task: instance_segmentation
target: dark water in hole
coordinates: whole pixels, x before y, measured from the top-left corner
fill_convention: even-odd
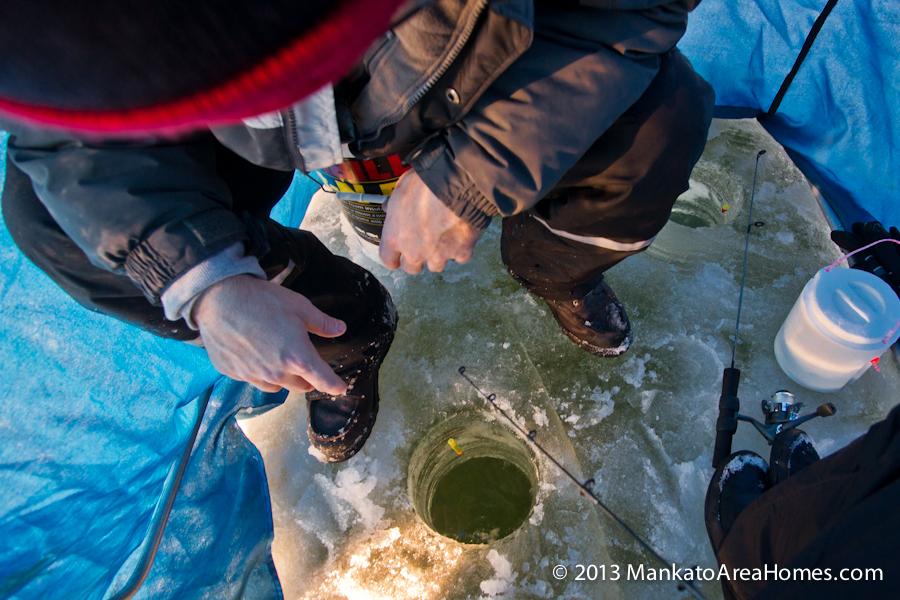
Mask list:
[[[486,543],[503,538],[511,533],[524,522],[531,510],[533,495],[531,482],[523,471],[509,462],[494,457],[481,457],[468,460],[452,468],[437,484],[431,503],[431,514],[433,527],[437,532],[464,543]]]

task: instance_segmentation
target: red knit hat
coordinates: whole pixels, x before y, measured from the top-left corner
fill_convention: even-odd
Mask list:
[[[133,135],[183,132],[231,122],[286,107],[344,75],[377,37],[388,29],[393,15],[405,0],[153,0],[93,0],[84,3],[61,0],[4,0],[0,6],[0,113],[6,118],[84,133]]]

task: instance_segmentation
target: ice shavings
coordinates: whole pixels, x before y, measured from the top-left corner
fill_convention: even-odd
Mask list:
[[[499,554],[494,548],[488,552],[486,557],[495,571],[495,577],[481,582],[480,587],[483,593],[491,597],[504,593],[514,582],[519,573],[512,571],[511,564],[504,556]]]
[[[329,463],[328,459],[324,453],[323,453],[317,448],[314,445],[310,444],[307,450],[310,455],[316,458],[319,462],[324,463]]]
[[[331,571],[317,592],[306,594],[304,598],[332,597],[359,600],[437,600],[446,596],[441,592],[454,584],[453,578],[463,553],[461,545],[430,534],[422,525],[401,531],[400,527],[375,532],[355,546],[346,566]]]
[[[623,379],[627,383],[635,388],[640,388],[647,373],[646,366],[647,362],[651,359],[651,355],[647,352],[641,359],[636,356],[632,356],[623,366]],[[656,374],[651,371],[650,373],[651,378],[655,379]]]
[[[314,475],[315,481],[331,500],[330,504],[332,511],[339,523],[342,531],[346,531],[352,516],[347,507],[348,504],[357,514],[360,521],[367,530],[373,530],[384,514],[384,509],[376,505],[368,497],[378,482],[377,478],[371,475],[364,478],[355,467],[347,467],[337,473],[334,483],[322,474]]]
[[[640,392],[641,402],[641,412],[646,415],[651,406],[654,398],[655,398],[659,391],[660,390],[647,390]]]
[[[592,427],[613,414],[615,403],[611,398],[621,390],[618,386],[615,386],[608,390],[604,391],[597,387],[591,394],[590,399],[593,405],[585,415],[586,419],[583,423],[579,424],[578,428]]]
[[[792,245],[795,239],[793,233],[780,231],[775,234],[775,239],[779,242],[786,245]]]

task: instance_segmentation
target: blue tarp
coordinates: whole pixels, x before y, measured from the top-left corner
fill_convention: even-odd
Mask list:
[[[215,388],[152,572],[138,597],[216,598],[277,598],[280,594],[269,551],[272,534],[271,513],[262,460],[231,417],[242,408],[281,403],[285,394],[266,394],[218,375],[202,349],[158,338],[82,308],[60,290],[16,249],[5,227],[0,227],[0,362],[4,376],[0,406],[0,598],[104,598],[114,580],[120,586],[131,574],[169,471],[181,453],[197,414],[198,396],[213,383]],[[299,225],[314,184],[297,180],[274,214],[285,224]],[[5,164],[5,136],[0,141],[0,164]]]
[[[785,148],[792,160],[835,210],[845,226],[877,219],[886,225],[900,225],[900,86],[900,4],[894,0],[840,0],[831,11],[775,115],[759,119],[763,126]],[[698,72],[714,86],[718,117],[756,117],[769,109],[827,0],[704,0],[690,17],[688,31],[679,46]]]
[[[0,356],[4,377],[0,404],[0,598],[102,598],[130,577],[167,477],[189,434],[201,392],[215,383],[215,389],[153,569],[138,597],[221,598],[274,598],[280,595],[269,551],[272,528],[264,470],[258,453],[240,432],[232,417],[239,409],[279,404],[284,395],[268,394],[218,376],[201,350],[180,343],[163,341],[82,309],[53,285],[16,250],[5,228],[0,227]],[[834,9],[776,115],[761,121],[847,223],[875,218],[886,224],[900,224],[897,182],[900,177],[900,104],[897,91],[900,9],[893,3],[843,1]],[[766,112],[827,0],[734,2],[730,0],[703,0],[680,47],[716,89],[720,116],[751,117]],[[313,188],[298,179],[274,215],[285,224],[298,226]]]

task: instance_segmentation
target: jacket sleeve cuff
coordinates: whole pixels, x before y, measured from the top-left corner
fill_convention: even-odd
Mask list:
[[[126,273],[153,305],[159,306],[162,293],[172,282],[194,266],[238,242],[251,241],[245,224],[236,214],[224,209],[216,209],[204,212],[190,218],[165,225],[154,231],[129,252],[124,264]],[[178,244],[171,243],[169,237],[177,238]]]
[[[469,176],[455,164],[451,152],[440,137],[431,139],[421,151],[414,154],[410,162],[416,172],[428,187],[450,210],[464,221],[478,230],[483,231],[490,225],[492,217],[502,215],[501,210],[479,190]]]
[[[266,279],[266,275],[260,266],[257,257],[244,255],[243,243],[235,243],[224,250],[208,258],[185,272],[169,285],[162,294],[161,299],[167,320],[174,321],[183,318],[190,328],[194,330],[198,328],[191,315],[195,302],[204,291],[213,285],[229,277],[244,274],[249,274],[261,279]]]

